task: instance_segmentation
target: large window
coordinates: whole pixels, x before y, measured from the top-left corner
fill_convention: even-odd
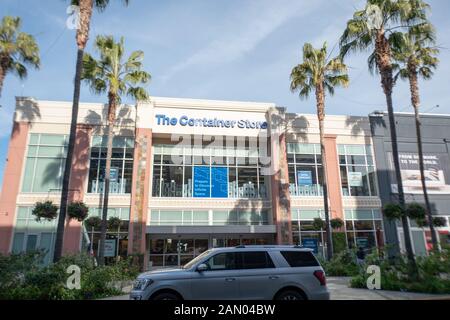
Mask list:
[[[47,134],[31,134],[29,141],[25,168],[23,176],[22,192],[33,193],[47,193],[60,191],[67,149],[67,138],[65,135]]]
[[[120,226],[112,226],[108,222],[106,238],[108,242],[108,247],[113,248],[107,252],[107,262],[113,262],[118,256],[127,257],[128,237],[130,214],[130,207],[117,207],[108,209],[107,217],[108,221],[111,217],[119,218],[121,222]],[[93,255],[97,255],[98,251],[101,232],[100,226],[90,227],[84,224],[82,239],[82,247],[84,252],[91,252]],[[95,208],[89,208],[89,217],[94,216],[102,217],[102,208],[93,207]]]
[[[340,167],[342,194],[345,196],[377,196],[378,194],[376,178],[376,171],[374,165],[374,161],[370,145],[339,145],[338,148]]]
[[[111,168],[110,193],[117,194],[126,194],[131,193],[133,168],[134,144],[134,137],[129,137],[117,136],[113,138],[113,145],[111,163]],[[88,193],[103,193],[107,152],[107,136],[94,136],[92,141],[88,187]]]
[[[345,210],[345,223],[348,246],[351,248],[357,248],[361,247],[367,251],[372,248],[382,245],[384,243],[383,236],[383,226],[381,213],[379,209],[355,209],[353,210]]]
[[[308,247],[314,247],[315,253],[321,256],[325,256],[325,238],[326,240],[325,230],[316,230],[313,225],[314,219],[319,218],[324,219],[324,215],[323,210],[317,209],[313,209],[309,210],[305,209],[292,209],[291,213],[292,219],[292,224],[293,240],[294,244],[302,245]]]
[[[171,225],[268,225],[268,210],[218,210],[159,210],[155,209],[151,211],[149,224],[154,226]]]
[[[154,145],[154,154],[152,193],[153,197],[237,198],[266,198],[269,181],[269,177],[261,174],[262,166],[259,162],[257,150],[251,150],[247,145],[240,148],[218,147],[200,147],[165,145]]]
[[[323,193],[323,186],[322,188],[323,176],[322,163],[321,158],[320,145],[316,144],[309,144],[287,143],[287,156],[289,176],[289,189],[292,196],[321,196]]]
[[[57,219],[50,221],[42,220],[39,223],[31,213],[33,208],[31,207],[19,207],[17,210],[16,224],[15,224],[12,248],[12,253],[17,254],[23,252],[29,252],[39,250],[43,251],[45,254],[43,264],[47,264],[52,260],[54,244],[56,232],[56,223]]]

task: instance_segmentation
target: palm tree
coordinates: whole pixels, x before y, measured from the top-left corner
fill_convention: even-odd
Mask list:
[[[323,173],[323,189],[324,207],[326,227],[327,257],[330,261],[333,255],[332,238],[330,223],[328,197],[327,176],[326,153],[324,143],[325,96],[327,91],[332,96],[336,86],[347,86],[349,82],[347,71],[347,67],[340,58],[330,58],[327,53],[327,45],[325,42],[321,49],[315,49],[311,44],[306,43],[303,48],[303,62],[292,69],[291,76],[291,83],[290,87],[292,92],[299,91],[299,98],[308,98],[311,92],[315,91],[316,100],[317,114],[319,123],[321,154]]]
[[[67,152],[63,175],[60,206],[55,244],[54,257],[53,259],[56,263],[60,258],[62,254],[64,232],[64,226],[66,218],[67,205],[68,199],[70,178],[72,167],[72,162],[75,144],[79,105],[81,80],[84,51],[88,42],[91,19],[94,7],[99,11],[103,11],[109,4],[109,0],[70,0],[70,4],[79,6],[79,23],[76,34],[77,51],[76,68],[74,83],[74,89],[72,110],[70,130]],[[121,0],[127,5],[130,0]]]
[[[104,193],[102,213],[101,235],[99,253],[99,265],[104,264],[104,245],[106,236],[108,204],[109,198],[111,157],[112,153],[113,131],[116,118],[116,110],[118,105],[120,105],[121,97],[125,95],[137,101],[146,100],[149,96],[146,90],[138,85],[147,84],[151,78],[150,74],[142,70],[142,63],[144,56],[143,51],[135,51],[127,58],[124,57],[125,50],[123,37],[117,43],[112,36],[97,36],[95,46],[100,55],[98,61],[89,54],[84,54],[82,79],[88,83],[92,91],[97,94],[107,93],[108,99],[107,138],[107,155],[105,173]]]
[[[419,77],[426,80],[430,79],[433,75],[433,71],[437,66],[439,61],[436,56],[439,54],[439,49],[433,46],[435,42],[435,32],[432,24],[426,24],[416,28],[412,28],[409,32],[404,34],[402,40],[398,45],[393,47],[393,56],[398,68],[398,72],[395,78],[399,77],[409,81],[411,97],[411,102],[414,109],[418,150],[419,166],[428,222],[430,229],[433,247],[434,250],[439,250],[439,245],[437,236],[433,222],[432,212],[426,185],[424,160],[421,131],[421,123],[419,111],[420,105],[419,85],[418,82]]]
[[[10,73],[16,74],[19,78],[24,79],[27,75],[27,71],[26,64],[37,69],[40,65],[39,48],[32,35],[22,32],[20,32],[21,24],[21,19],[18,17],[4,16],[0,25],[0,95],[1,97],[4,80],[7,74]]]
[[[399,205],[405,210],[405,199],[399,161],[397,137],[392,97],[394,82],[391,46],[402,38],[402,31],[426,23],[426,11],[429,7],[423,0],[367,0],[366,9],[354,13],[353,18],[348,21],[346,28],[340,40],[341,54],[342,58],[352,51],[374,50],[368,60],[370,71],[377,69],[381,77],[381,83],[386,99],[389,120],[392,149],[392,154],[397,184]],[[408,259],[413,271],[417,271],[412,245],[407,216],[403,216],[402,223],[404,231],[405,243]]]

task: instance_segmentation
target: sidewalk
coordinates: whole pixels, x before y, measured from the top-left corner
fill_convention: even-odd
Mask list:
[[[441,295],[418,293],[403,292],[380,290],[357,289],[347,287],[351,278],[343,277],[327,277],[327,285],[331,294],[331,300],[428,300],[439,299],[450,300],[450,295]]]

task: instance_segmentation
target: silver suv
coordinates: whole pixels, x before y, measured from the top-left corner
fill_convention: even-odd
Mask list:
[[[293,246],[240,246],[231,248],[217,248],[206,251],[179,269],[168,269],[144,273],[139,275],[130,294],[130,299],[137,300],[264,300],[325,300],[329,299],[324,271],[310,249]]]

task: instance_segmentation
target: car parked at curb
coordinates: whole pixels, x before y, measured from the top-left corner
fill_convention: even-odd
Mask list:
[[[324,271],[310,249],[294,246],[237,246],[239,247],[217,248],[208,250],[201,254],[179,269],[165,269],[143,273],[136,280],[130,295],[130,299],[135,300],[328,300],[330,296],[326,286],[326,280]]]

